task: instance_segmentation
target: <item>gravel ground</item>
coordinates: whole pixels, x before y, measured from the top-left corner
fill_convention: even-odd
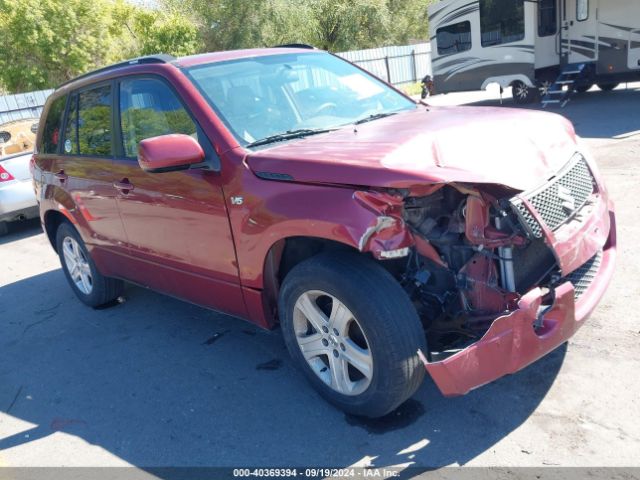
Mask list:
[[[605,299],[583,329],[566,345],[525,370],[456,399],[444,399],[428,379],[413,400],[387,419],[367,423],[341,414],[320,399],[291,364],[278,331],[264,333],[245,323],[133,286],[127,287],[126,302],[101,311],[82,307],[66,284],[56,256],[36,223],[18,226],[0,242],[0,466],[251,466],[313,465],[334,466],[411,464],[418,467],[453,465],[486,466],[640,466],[640,413],[639,294],[640,258],[633,249],[640,236],[640,203],[637,196],[640,170],[640,136],[631,135],[640,129],[640,85],[608,94],[596,91],[577,97],[562,113],[572,119],[592,147],[617,205],[620,257],[617,273]],[[497,105],[495,95],[463,94],[432,98],[434,104],[470,103]]]

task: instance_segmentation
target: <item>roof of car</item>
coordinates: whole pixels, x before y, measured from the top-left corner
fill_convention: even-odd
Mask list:
[[[175,65],[186,68],[198,65],[210,63],[221,62],[231,60],[289,53],[308,53],[315,50],[304,47],[273,47],[271,48],[249,49],[225,51],[207,53],[183,57],[179,58],[172,62]],[[320,52],[318,49],[314,51]]]

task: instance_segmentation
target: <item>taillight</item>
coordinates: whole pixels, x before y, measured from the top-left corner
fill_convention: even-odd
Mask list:
[[[35,165],[36,161],[35,159],[35,155],[32,155],[32,156],[29,163],[29,168],[32,179],[33,178],[35,169]]]
[[[0,183],[13,180],[15,178],[0,165]]]

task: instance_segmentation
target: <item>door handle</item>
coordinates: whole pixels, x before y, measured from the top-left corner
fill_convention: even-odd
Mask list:
[[[64,170],[60,170],[59,172],[55,173],[55,177],[62,183],[64,183],[68,178],[68,176],[69,175],[65,174]]]
[[[115,188],[124,194],[126,194],[135,189],[134,185],[130,183],[128,179],[125,178],[119,182],[114,182],[113,185]]]

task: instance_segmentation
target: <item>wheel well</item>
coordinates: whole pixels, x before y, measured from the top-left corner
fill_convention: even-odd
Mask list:
[[[57,230],[61,223],[68,221],[65,216],[61,213],[55,210],[51,210],[46,213],[44,217],[44,221],[45,231],[52,247],[57,252],[56,240],[56,236]]]
[[[342,243],[326,239],[314,237],[290,237],[277,241],[270,249],[265,260],[263,279],[264,292],[267,305],[270,312],[275,312],[280,286],[288,273],[298,264],[322,252],[331,251],[349,251],[359,253],[357,249]]]

